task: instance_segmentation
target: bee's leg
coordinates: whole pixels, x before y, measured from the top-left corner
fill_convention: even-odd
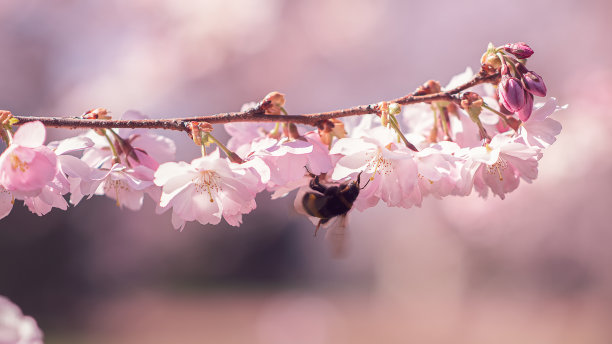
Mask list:
[[[320,219],[317,225],[315,230],[314,235],[316,237],[318,231],[321,225],[326,223],[331,219],[327,218],[325,219]]]
[[[310,182],[309,187],[314,190],[324,194],[327,188],[320,183],[319,176],[315,176]]]

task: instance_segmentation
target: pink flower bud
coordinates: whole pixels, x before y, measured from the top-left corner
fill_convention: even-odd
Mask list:
[[[525,94],[525,104],[522,108],[518,110],[517,114],[520,120],[524,122],[528,120],[531,114],[532,113],[534,100],[533,95],[528,92],[524,92]]]
[[[498,92],[500,101],[504,107],[510,111],[510,112],[515,113],[525,105],[525,93],[519,80],[513,77],[507,75],[503,75],[500,83],[498,86]]]
[[[526,43],[522,42],[516,42],[518,43],[508,44],[504,45],[503,49],[508,52],[516,56],[517,58],[522,59],[529,58],[534,52]]]
[[[526,90],[535,96],[545,97],[547,92],[546,86],[543,80],[539,75],[532,71],[528,71],[527,73],[523,74],[522,80]]]

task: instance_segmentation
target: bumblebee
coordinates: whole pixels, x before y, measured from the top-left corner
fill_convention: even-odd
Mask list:
[[[339,255],[343,254],[346,231],[346,215],[351,209],[360,192],[367,184],[363,187],[360,187],[360,173],[355,181],[346,182],[339,184],[329,185],[324,185],[321,181],[321,177],[308,172],[312,178],[309,183],[310,190],[305,192],[300,198],[296,199],[296,208],[303,211],[306,214],[319,219],[315,231],[315,237],[321,225],[332,224],[328,230],[327,235],[331,242],[335,253]]]
[[[315,192],[307,192],[303,195],[302,202],[303,208],[307,214],[320,219],[318,223],[315,235],[321,225],[325,224],[335,217],[346,215],[359,195],[360,189],[359,185],[360,181],[360,174],[356,181],[348,182],[339,185],[327,186],[321,184],[319,176],[314,176],[309,183],[310,188]]]

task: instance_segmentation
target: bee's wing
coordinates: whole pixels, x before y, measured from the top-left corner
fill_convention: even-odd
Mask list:
[[[334,257],[338,258],[346,256],[348,249],[348,217],[345,215],[341,215],[336,217],[332,219],[326,224],[321,227],[326,228],[326,232],[325,239],[329,242],[332,253]]]
[[[294,201],[294,207],[297,212],[304,215],[308,215],[304,208],[303,203],[303,198],[306,193],[310,191],[308,187],[302,187],[298,189],[298,191],[296,197]]]

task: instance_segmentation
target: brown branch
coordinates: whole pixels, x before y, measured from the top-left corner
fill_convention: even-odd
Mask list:
[[[280,115],[266,115],[263,109],[268,104],[262,102],[252,109],[242,112],[231,112],[205,116],[189,117],[169,119],[123,120],[113,120],[85,119],[77,117],[50,117],[14,116],[20,124],[35,121],[41,121],[46,127],[67,128],[139,128],[177,130],[189,132],[189,122],[196,121],[203,121],[213,124],[220,124],[234,122],[290,122],[298,124],[305,124],[314,126],[320,121],[343,117],[378,113],[378,105],[374,104],[357,106],[351,108],[319,113],[286,116]],[[476,85],[489,82],[494,83],[499,77],[499,73],[489,74],[482,70],[469,81],[451,90],[427,95],[418,95],[410,94],[403,97],[388,101],[388,103],[396,103],[403,105],[444,100],[458,102],[457,94]]]

